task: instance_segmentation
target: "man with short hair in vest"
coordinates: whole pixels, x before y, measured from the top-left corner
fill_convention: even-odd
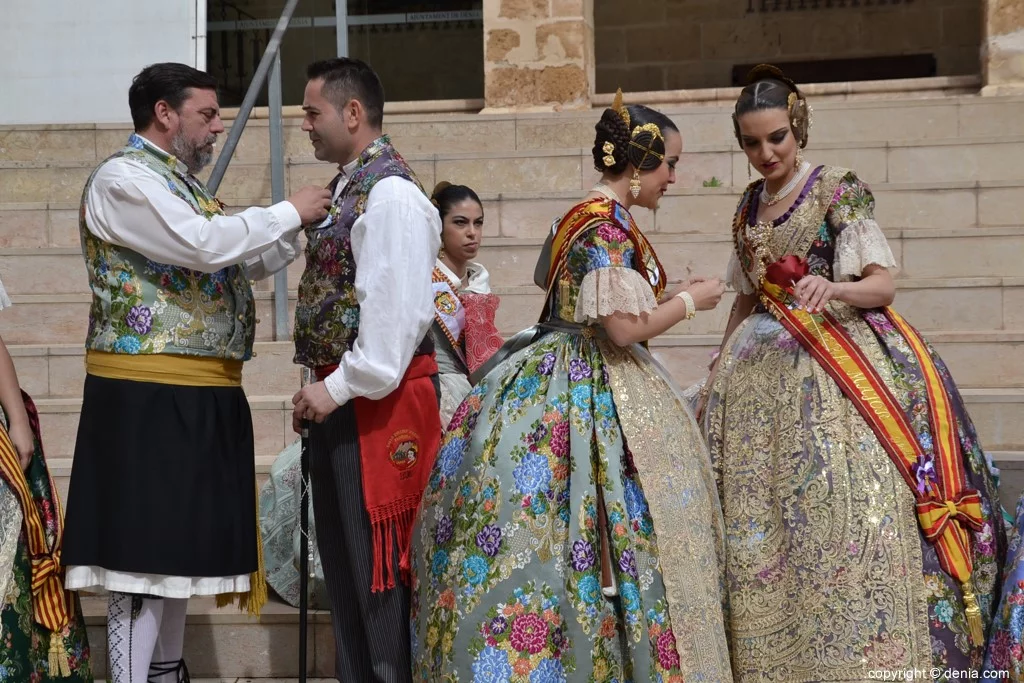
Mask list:
[[[434,318],[431,275],[441,244],[441,219],[409,167],[382,132],[384,93],[379,79],[370,67],[357,59],[339,58],[311,64],[305,93],[303,130],[309,134],[317,158],[339,166],[340,172],[329,187],[335,202],[328,218],[307,228],[306,267],[300,282],[295,326],[296,362],[313,369],[319,381],[302,389],[293,399],[295,431],[310,420],[310,468],[317,537],[331,606],[336,645],[336,675],[342,681],[405,683],[411,680],[409,629],[410,591],[410,547],[413,522],[441,437],[437,367],[428,330]]]

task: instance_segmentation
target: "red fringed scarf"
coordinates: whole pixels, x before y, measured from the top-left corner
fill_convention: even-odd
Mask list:
[[[399,567],[402,583],[411,584],[411,540],[416,514],[440,445],[441,429],[437,394],[431,378],[438,370],[434,355],[414,356],[399,387],[382,400],[355,398],[354,403],[359,438],[363,493],[373,532],[374,567],[371,591],[378,592],[396,587],[393,546],[397,543],[400,561]],[[321,380],[337,368],[333,366],[316,370],[317,377]]]

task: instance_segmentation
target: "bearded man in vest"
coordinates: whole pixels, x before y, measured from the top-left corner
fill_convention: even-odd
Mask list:
[[[307,186],[271,208],[249,208],[231,216],[195,175],[212,160],[216,138],[223,131],[214,78],[185,64],[163,63],[146,67],[133,79],[128,98],[135,130],[124,148],[100,164],[86,183],[80,210],[80,235],[92,299],[86,346],[86,378],[69,492],[63,552],[68,590],[109,590],[107,623],[110,676],[114,683],[138,682],[175,683],[189,678],[181,656],[188,599],[196,594],[246,600],[256,610],[259,601],[257,520],[252,417],[241,383],[243,362],[251,357],[257,319],[250,279],[264,278],[294,259],[301,225],[325,217],[331,203],[327,191]]]

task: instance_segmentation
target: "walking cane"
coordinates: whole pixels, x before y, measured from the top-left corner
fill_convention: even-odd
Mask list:
[[[309,441],[310,420],[303,419],[301,425],[300,482],[300,534],[301,538],[300,549],[300,597],[299,609],[300,613],[299,636],[299,683],[307,683],[308,590],[311,566],[310,558],[311,550],[309,540]],[[311,370],[303,367],[301,383],[303,388],[311,382]]]

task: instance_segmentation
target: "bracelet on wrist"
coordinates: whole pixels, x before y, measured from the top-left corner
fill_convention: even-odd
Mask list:
[[[694,301],[690,293],[686,291],[682,291],[675,295],[677,298],[681,299],[686,307],[686,311],[685,320],[690,320],[696,315],[696,309]]]

